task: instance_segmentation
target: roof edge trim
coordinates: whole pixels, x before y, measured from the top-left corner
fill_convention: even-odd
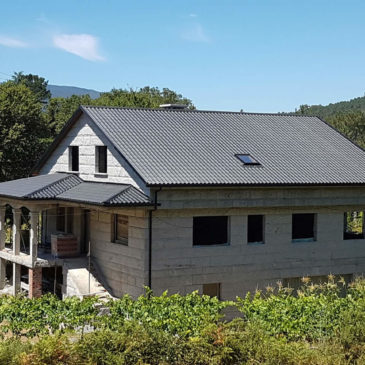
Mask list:
[[[156,183],[150,183],[145,186],[152,188],[171,187],[178,187],[176,188],[185,187],[245,187],[322,187],[345,186],[343,187],[351,186],[355,186],[364,187],[365,183],[264,183],[260,184],[228,183],[178,183],[168,183],[164,184]]]

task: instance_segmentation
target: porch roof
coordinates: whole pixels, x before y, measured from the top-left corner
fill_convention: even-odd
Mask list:
[[[148,196],[130,184],[120,184],[96,182],[89,182],[82,180],[78,175],[63,173],[56,173],[52,174],[42,175],[0,183],[0,197],[4,197],[25,200],[53,200],[68,201],[95,205],[110,206],[147,206],[152,204]]]

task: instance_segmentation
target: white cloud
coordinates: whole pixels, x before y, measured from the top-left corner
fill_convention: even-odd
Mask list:
[[[188,15],[190,16],[188,17],[195,18],[198,16],[198,15],[194,13],[192,13]]]
[[[201,24],[197,23],[196,23],[183,31],[181,35],[182,39],[193,42],[199,42],[206,43],[210,42],[210,39],[206,34]]]
[[[11,37],[3,36],[0,35],[0,45],[8,47],[17,48],[23,48],[29,46],[24,42],[22,41]]]
[[[98,39],[92,35],[86,34],[60,34],[53,37],[53,43],[55,47],[59,48],[83,58],[92,61],[102,61],[106,59],[99,54],[98,45]]]

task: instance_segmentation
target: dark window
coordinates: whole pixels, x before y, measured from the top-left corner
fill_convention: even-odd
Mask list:
[[[263,243],[264,241],[264,216],[262,215],[249,215],[248,217],[247,232],[247,239],[248,243]]]
[[[238,154],[234,155],[242,162],[245,164],[243,165],[260,165],[260,163],[256,160],[249,154]]]
[[[73,225],[74,213],[74,209],[73,207],[69,207],[66,209],[67,221],[67,233],[73,233]]]
[[[99,173],[107,173],[107,147],[105,146],[96,146],[96,172]]]
[[[79,147],[77,146],[70,146],[69,149],[69,171],[73,171],[78,172],[79,170]]]
[[[228,243],[228,216],[207,216],[205,217],[193,217],[193,245],[209,245],[224,244]]]
[[[309,213],[311,214],[292,214],[292,240],[315,240],[315,214]]]
[[[364,212],[360,212],[355,211],[351,212],[346,212],[344,215],[344,238],[345,240],[350,239],[363,239],[364,237]]]
[[[113,234],[112,241],[119,244],[128,245],[128,230],[129,226],[128,221],[128,216],[118,214],[114,214],[113,217],[113,223],[112,221],[113,229]]]
[[[56,227],[57,231],[64,232],[65,232],[65,219],[66,209],[63,207],[59,207],[57,208]]]
[[[212,297],[218,297],[216,298],[220,299],[220,283],[211,283],[209,284],[203,284],[203,295],[206,295]]]

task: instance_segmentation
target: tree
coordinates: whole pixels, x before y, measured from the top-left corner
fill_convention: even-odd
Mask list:
[[[23,177],[27,176],[29,172],[49,142],[47,130],[42,115],[42,105],[30,89],[23,84],[18,84],[10,81],[5,83],[0,84],[0,181],[4,181]]]
[[[191,110],[195,108],[190,99],[188,99],[177,93],[167,88],[161,90],[156,87],[146,87],[137,90],[129,89],[113,89],[109,92],[102,93],[100,97],[96,99],[91,99],[89,95],[73,95],[68,98],[51,98],[45,110],[47,122],[52,136],[56,136],[60,131],[71,116],[80,105],[110,106],[121,107],[132,107],[157,108],[162,104],[182,104],[187,105]]]
[[[23,72],[15,72],[12,77],[12,81],[16,84],[22,84],[29,88],[33,92],[39,102],[46,102],[51,98],[51,94],[49,90],[47,90],[48,82],[44,78],[37,75],[30,74],[24,75]]]
[[[110,92],[102,93],[101,96],[93,101],[93,105],[117,106],[124,107],[134,107],[157,108],[162,104],[183,104],[192,109],[195,108],[190,99],[188,99],[177,93],[167,88],[160,89],[156,87],[145,86],[145,87],[135,90],[131,89],[112,89]]]
[[[81,105],[91,105],[93,102],[89,95],[72,95],[71,97],[65,98],[61,97],[55,98],[51,98],[45,110],[45,116],[48,123],[48,126],[51,136],[55,137],[61,130],[66,123],[72,115],[77,109]]]
[[[355,111],[357,112],[343,113],[339,113],[331,117],[327,118],[327,121],[342,133],[350,139],[365,149],[365,113],[361,111]]]
[[[304,115],[305,114],[309,111],[310,108],[309,105],[305,104],[301,105],[299,107],[299,113]]]

